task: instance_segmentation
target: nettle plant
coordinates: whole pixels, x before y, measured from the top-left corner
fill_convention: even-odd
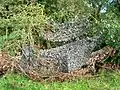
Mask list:
[[[6,10],[6,7],[2,7],[0,11],[0,41],[1,41],[3,45],[0,45],[0,46],[6,50],[11,52],[12,54],[18,51],[21,47],[21,45],[29,44],[33,46],[33,45],[38,44],[40,43],[40,39],[43,33],[44,33],[44,29],[46,22],[46,17],[44,13],[44,8],[40,7],[40,5],[39,4],[33,5],[27,5],[22,4],[18,5],[9,5],[9,10]]]

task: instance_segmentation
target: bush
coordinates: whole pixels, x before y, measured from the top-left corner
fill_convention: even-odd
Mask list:
[[[3,44],[4,45],[0,45],[0,46],[6,50],[15,52],[19,50],[22,45],[29,44],[33,46],[35,44],[39,44],[40,42],[40,37],[41,39],[43,32],[44,34],[44,29],[46,22],[46,16],[44,14],[44,8],[40,7],[40,5],[39,4],[35,5],[23,5],[25,4],[14,5],[8,4],[9,10],[7,10],[5,6],[1,6],[0,13],[0,40]]]
[[[101,21],[99,21],[96,23],[94,23],[94,27],[92,28],[95,33],[96,31],[100,33],[102,34],[100,35],[102,35],[104,40],[104,44],[110,46],[114,47],[118,52],[116,54],[115,58],[111,59],[110,59],[107,61],[118,63],[120,63],[120,50],[119,52],[120,48],[120,24],[119,26],[120,22],[119,20],[120,20],[119,16],[115,13],[112,11],[117,9],[114,8],[113,10],[111,9],[112,10],[105,12],[107,13],[101,14]]]

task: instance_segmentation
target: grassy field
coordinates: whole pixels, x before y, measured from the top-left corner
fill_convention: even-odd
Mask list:
[[[87,79],[89,78],[82,78],[78,80],[74,81],[69,81],[68,83],[68,81],[60,83],[60,82],[47,83],[43,83],[37,82],[30,80],[22,75],[20,74],[6,74],[4,77],[0,78],[0,90],[120,90],[120,75],[119,75],[116,73],[109,72],[105,72],[100,74],[99,73],[99,77],[91,78]]]

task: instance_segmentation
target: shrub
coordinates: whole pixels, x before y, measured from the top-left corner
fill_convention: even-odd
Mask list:
[[[4,45],[0,45],[0,46],[6,50],[15,52],[19,50],[22,45],[28,44],[32,45],[41,43],[40,42],[40,39],[42,35],[44,32],[44,28],[46,21],[46,17],[44,13],[44,8],[40,7],[40,5],[39,4],[35,5],[26,5],[22,4],[16,5],[16,4],[14,5],[8,4],[9,10],[5,9],[7,8],[3,6],[1,6],[2,8],[0,10],[0,40],[3,44]]]

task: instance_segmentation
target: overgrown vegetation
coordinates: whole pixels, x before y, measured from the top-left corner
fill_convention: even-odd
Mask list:
[[[12,55],[18,55],[20,50],[22,46],[27,45],[36,46],[40,48],[48,48],[55,43],[52,43],[48,41],[43,39],[43,36],[45,32],[46,31],[53,30],[51,29],[55,27],[51,27],[50,23],[51,21],[57,23],[64,23],[64,22],[76,20],[76,21],[80,18],[87,18],[87,19],[91,25],[90,30],[90,35],[99,35],[101,34],[104,40],[104,45],[109,45],[115,48],[119,51],[120,50],[120,16],[119,18],[120,12],[120,0],[0,0],[0,50],[9,52]],[[102,89],[119,90],[120,88],[120,76],[115,73],[105,73],[105,75],[101,73],[100,77],[91,79],[80,79],[82,80],[68,82],[60,83],[54,82],[56,83],[49,83],[42,84],[35,82],[32,81],[28,79],[23,76],[17,74],[13,75],[9,74],[6,75],[2,78],[0,78],[0,84],[1,90],[33,90],[39,90],[37,89],[44,90],[96,90],[104,90]],[[118,53],[115,58],[111,60],[110,59],[107,61],[112,61],[116,63],[120,63],[120,54],[118,51]]]
[[[1,11],[0,14],[1,12],[0,25],[1,23],[0,29],[1,29],[0,31],[1,35],[0,39],[2,43],[1,48],[5,48],[6,50],[13,51],[13,53],[17,52],[21,45],[30,44],[35,45],[33,44],[37,44],[41,41],[38,39],[42,36],[44,29],[45,24],[46,22],[46,18],[44,14],[44,8],[40,7],[39,4],[35,5],[28,5],[28,6],[24,4],[21,4],[17,5],[16,2],[14,6],[14,0],[12,4],[12,0],[10,5],[10,3],[9,4],[5,3],[3,7],[1,7]],[[7,4],[7,6],[5,5]],[[7,8],[8,6],[8,10]]]
[[[48,21],[51,20],[55,22],[60,22],[62,23],[68,21],[72,21],[73,19],[77,20],[79,18],[88,18],[88,19],[92,25],[91,30],[91,34],[93,35],[97,35],[101,33],[104,38],[105,44],[108,45],[112,46],[119,50],[120,46],[120,30],[119,32],[120,27],[119,25],[120,1],[118,0],[110,0],[112,1],[106,0],[57,0],[1,0],[0,5],[0,49],[3,50],[9,51],[11,55],[14,55],[18,53],[21,46],[26,45],[24,44],[29,44],[33,46],[36,45],[40,47],[44,47],[46,48],[50,47],[49,42],[45,41],[42,36],[43,36],[44,32],[49,25]]]
[[[4,0],[6,1],[1,1],[0,14],[0,43],[1,41],[0,48],[3,50],[10,51],[10,54],[14,55],[17,54],[17,53],[21,47],[22,46],[26,44],[29,44],[33,46],[35,45],[46,46],[46,48],[47,48],[46,44],[50,42],[48,42],[44,41],[42,37],[47,26],[48,26],[47,19],[53,19],[54,21],[63,22],[67,21],[75,17],[75,15],[77,16],[81,14],[81,16],[83,16],[88,13],[86,8],[84,8],[85,4],[84,5],[83,1],[75,0],[73,3],[72,1],[70,2],[66,0],[62,1],[63,0],[55,2],[53,2],[52,6],[48,6],[48,3],[51,2],[52,4],[52,1],[48,1],[48,2],[44,1],[40,1],[38,4],[36,0],[34,3],[26,0]],[[58,6],[54,8],[53,7],[53,6]],[[55,11],[53,12],[48,12],[50,11]],[[53,9],[57,8],[56,9],[56,10]],[[79,8],[82,7],[81,9]],[[72,7],[71,5],[72,3]],[[40,3],[42,4],[39,4]]]
[[[14,48],[15,51],[15,47],[19,47],[21,43],[22,44],[28,42],[31,44],[36,44],[40,43],[40,40],[39,40],[43,33],[45,28],[45,26],[47,23],[46,19],[52,19],[55,21],[61,22],[70,21],[74,18],[81,18],[88,17],[88,20],[92,21],[93,27],[90,28],[93,29],[93,33],[98,30],[105,34],[105,38],[106,44],[111,45],[115,47],[119,48],[119,23],[119,0],[115,0],[111,1],[107,0],[83,0],[69,0],[71,1],[65,0],[19,0],[1,0],[0,13],[0,40],[1,42],[0,47],[2,48],[5,46]],[[16,42],[20,44],[16,45],[15,44]],[[15,42],[14,44],[15,46],[13,47],[13,42]],[[4,42],[7,42],[7,45],[5,45],[6,43]],[[104,13],[101,12],[104,11]]]

